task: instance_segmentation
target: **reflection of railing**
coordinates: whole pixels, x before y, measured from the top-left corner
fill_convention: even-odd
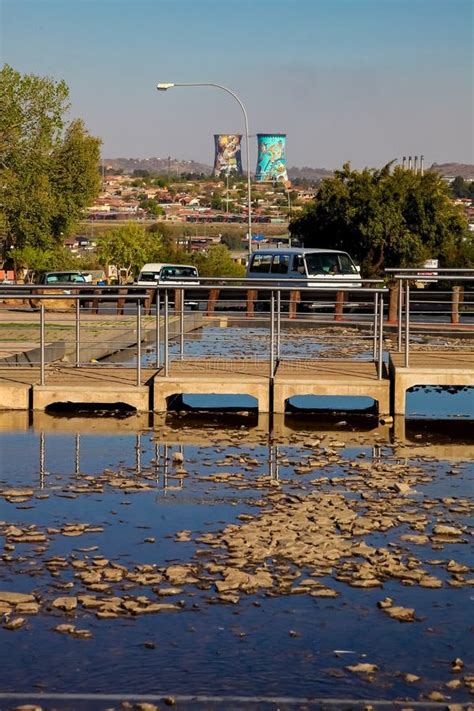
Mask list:
[[[453,335],[453,326],[461,329],[464,334],[474,333],[474,269],[420,268],[406,269],[387,269],[386,271],[395,281],[395,288],[391,295],[391,302],[397,297],[397,308],[392,310],[398,315],[395,320],[398,326],[398,352],[404,352],[404,365],[409,368],[410,354],[410,340],[415,324],[419,333],[422,324],[424,329],[429,328],[445,335],[451,330],[449,335]]]
[[[162,442],[151,445],[149,455],[154,454],[149,464],[144,466],[142,460],[143,434],[137,431],[134,436],[134,443],[132,434],[130,446],[134,451],[134,467],[127,467],[127,471],[131,471],[138,476],[149,473],[154,472],[157,488],[165,494],[170,491],[178,491],[184,488],[185,477],[181,467],[186,463],[187,455],[185,445],[174,442]],[[272,442],[268,433],[267,454],[267,475],[271,481],[279,481],[279,474],[280,460],[279,447]],[[44,489],[47,485],[47,434],[42,430],[39,434],[39,450],[38,454],[39,474],[39,488]],[[77,432],[73,435],[74,439],[73,455],[74,459],[74,477],[78,479],[81,475],[81,448],[85,446],[81,441],[81,434]],[[121,448],[120,453],[121,460],[126,459],[126,453]],[[202,433],[198,434],[199,445],[203,446]],[[214,449],[215,443],[209,439],[208,446]],[[175,461],[176,454],[180,454],[179,465]],[[197,442],[188,446],[194,450]],[[127,438],[120,437],[125,442]],[[193,451],[192,459],[195,456]]]
[[[239,327],[252,325],[266,329],[266,340],[259,343],[260,349],[255,349],[255,343],[247,341],[247,348],[241,349],[240,335],[233,336],[240,357],[268,363],[268,373],[272,378],[277,363],[294,359],[302,361],[319,357],[314,347],[317,338],[310,328],[342,324],[356,329],[349,338],[365,341],[366,355],[377,363],[379,378],[382,377],[384,297],[388,291],[377,282],[345,283],[337,279],[329,285],[327,279],[311,279],[311,287],[303,280],[209,279],[201,278],[199,286],[182,278],[183,285],[145,287],[130,285],[125,293],[111,293],[111,287],[94,287],[92,296],[89,284],[58,292],[60,287],[11,285],[0,289],[0,300],[11,304],[33,302],[38,312],[39,349],[36,356],[4,364],[39,365],[41,386],[45,384],[45,368],[47,360],[47,329],[69,329],[71,359],[75,367],[104,365],[99,360],[115,352],[124,352],[133,345],[135,352],[136,386],[142,384],[142,345],[145,331],[154,347],[154,356],[149,362],[150,367],[159,368],[168,376],[172,359],[183,360],[185,355],[185,319],[191,318],[189,293],[193,294],[193,307],[198,307],[200,318],[215,317],[215,295],[218,290],[221,299],[230,299],[234,316],[252,317],[252,321],[240,322]],[[296,340],[294,326],[299,327],[300,343],[304,340],[302,334],[304,329],[307,335],[308,353],[300,352],[292,346]],[[215,343],[209,353],[199,353],[195,359],[203,361],[216,355]],[[56,305],[65,305],[67,315],[57,313]],[[178,344],[177,354],[170,352],[170,340]],[[112,315],[109,306],[116,302],[116,313]],[[301,313],[301,305],[310,311],[314,306],[314,311]],[[346,335],[342,341],[346,347],[349,341]],[[100,355],[92,355],[100,347]]]

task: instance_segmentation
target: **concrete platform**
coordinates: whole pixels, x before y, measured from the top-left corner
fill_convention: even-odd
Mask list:
[[[389,353],[389,368],[392,381],[393,401],[393,411],[395,415],[404,415],[406,410],[406,391],[411,387],[424,385],[465,386],[474,386],[474,351],[426,351],[418,352],[411,350],[409,358],[409,367],[405,367],[405,358],[403,353],[393,352]]]
[[[378,380],[377,363],[360,361],[327,361],[319,360],[279,364],[274,377],[273,398],[273,412],[282,415],[285,411],[287,401],[292,397],[305,395],[330,396],[371,397],[377,402],[379,415],[385,415],[390,413],[390,382],[387,377]]]
[[[123,403],[140,412],[147,412],[150,408],[150,382],[156,370],[142,371],[143,384],[140,388],[136,386],[136,370],[131,368],[115,368],[95,366],[77,368],[64,366],[46,367],[44,385],[40,385],[40,374],[37,368],[11,368],[0,369],[0,410],[43,410],[50,405],[58,403],[78,403],[104,405]]]
[[[8,367],[0,369],[0,411],[17,410],[29,410],[31,406],[31,389],[33,383],[39,381],[39,374],[37,368],[23,367]]]
[[[78,369],[70,367],[59,367],[47,371],[47,381],[45,385],[33,384],[33,391],[32,410],[43,410],[50,405],[60,403],[81,403],[86,404],[109,405],[117,403],[124,403],[140,412],[149,410],[150,404],[149,387],[147,383],[139,387],[136,384],[136,370],[129,368],[82,367]],[[147,380],[152,376],[148,375]]]
[[[229,360],[220,359],[213,360],[209,359],[187,360],[172,362],[168,376],[164,375],[163,369],[155,376],[153,387],[153,411],[162,413],[168,409],[168,398],[175,395],[193,394],[208,395],[249,395],[257,400],[259,412],[270,412],[270,376],[262,374],[270,367],[266,361],[244,360],[235,359]]]

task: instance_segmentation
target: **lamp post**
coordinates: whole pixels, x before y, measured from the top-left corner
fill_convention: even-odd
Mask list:
[[[247,173],[247,189],[248,211],[248,252],[250,257],[252,250],[252,228],[251,205],[251,190],[250,167],[249,135],[248,118],[244,105],[236,94],[225,86],[215,83],[158,83],[156,87],[158,91],[165,91],[174,87],[213,87],[221,89],[231,95],[237,101],[241,108],[244,117],[245,127],[246,149]]]

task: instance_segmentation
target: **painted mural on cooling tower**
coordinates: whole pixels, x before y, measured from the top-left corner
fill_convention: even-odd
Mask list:
[[[258,153],[256,173],[255,178],[257,182],[270,181],[280,181],[284,182],[288,181],[285,152],[286,134],[257,134],[258,146]]]
[[[241,151],[241,140],[242,136],[237,134],[214,134],[215,146],[214,176],[224,176],[228,174],[242,174]]]

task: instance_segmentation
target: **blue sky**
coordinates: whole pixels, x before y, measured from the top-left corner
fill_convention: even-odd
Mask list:
[[[448,161],[474,162],[473,135],[473,0],[1,0],[1,59],[20,71],[64,79],[71,90],[71,115],[83,117],[90,132],[102,138],[104,157],[171,157],[213,163],[213,133],[244,132],[243,112],[231,96],[216,88],[179,88],[159,93],[154,89],[157,82],[208,82],[222,84],[238,95],[247,110],[250,135],[262,132],[287,133],[287,165],[334,168],[349,160],[354,167],[377,166],[404,155],[424,154],[426,165]],[[255,169],[256,139],[251,139],[251,170]]]

